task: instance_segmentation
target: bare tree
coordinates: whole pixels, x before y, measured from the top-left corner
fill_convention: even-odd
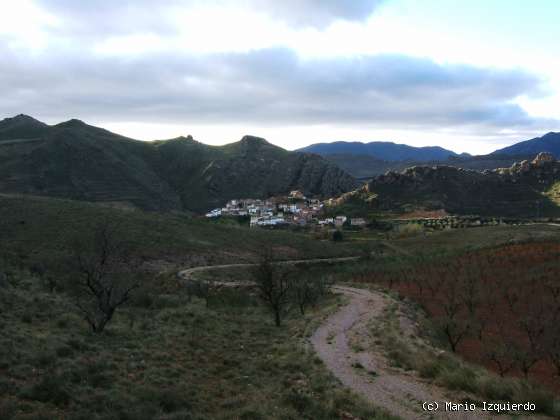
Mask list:
[[[544,341],[544,346],[546,354],[554,366],[556,370],[556,374],[560,377],[560,326],[555,319],[551,324],[546,330]]]
[[[495,365],[500,376],[503,377],[515,367],[516,361],[513,356],[512,347],[508,344],[504,343],[503,339],[495,340],[486,339],[484,344],[486,357]]]
[[[452,351],[456,352],[458,344],[470,333],[471,325],[469,321],[461,318],[461,292],[459,283],[455,278],[445,279],[446,284],[442,287],[443,297],[442,305],[445,315],[438,320],[442,331],[444,334]]]
[[[213,280],[201,280],[189,279],[186,284],[186,289],[189,302],[192,296],[194,296],[205,300],[206,306],[208,309],[210,300],[213,294],[215,288]]]
[[[51,273],[47,269],[44,264],[40,263],[35,263],[30,266],[30,271],[34,276],[38,277],[50,293],[55,293],[58,284],[57,278]]]
[[[273,264],[271,250],[264,250],[260,263],[256,267],[254,271],[255,282],[257,286],[259,297],[271,311],[274,317],[275,325],[280,327],[283,316],[289,308],[290,298],[293,283],[289,276],[290,272],[282,270]]]
[[[75,246],[73,261],[76,272],[80,279],[78,286],[78,296],[76,305],[94,333],[100,333],[111,320],[117,308],[129,300],[133,291],[139,287],[139,281],[130,276],[131,259],[130,258],[130,246],[122,240],[122,236],[118,224],[107,218],[96,225],[89,238],[81,239]]]
[[[314,307],[318,302],[329,290],[332,282],[329,277],[318,277],[314,278],[308,275],[302,274],[304,275],[299,275],[292,280],[292,292],[293,298],[300,310],[301,315],[304,315],[307,307],[310,306]]]

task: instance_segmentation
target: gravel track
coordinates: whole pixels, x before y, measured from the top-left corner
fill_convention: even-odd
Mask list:
[[[427,412],[422,410],[422,403],[436,401],[441,405],[450,400],[442,390],[415,377],[411,374],[403,373],[390,368],[388,362],[381,352],[355,351],[349,344],[350,339],[364,342],[362,348],[369,348],[370,337],[367,325],[376,318],[381,318],[383,311],[387,304],[387,299],[383,294],[362,289],[340,286],[336,286],[333,291],[343,294],[349,298],[349,303],[328,318],[325,323],[318,328],[311,338],[311,342],[318,355],[328,368],[344,385],[363,397],[374,405],[382,408],[393,415],[406,419],[470,419],[491,418],[480,412]]]

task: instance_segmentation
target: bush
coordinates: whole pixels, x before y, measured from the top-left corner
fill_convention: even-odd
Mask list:
[[[74,351],[72,347],[68,346],[62,346],[56,349],[56,355],[59,357],[69,357],[73,355]]]
[[[474,392],[478,391],[477,386],[477,381],[476,374],[472,370],[464,368],[459,368],[452,370],[447,370],[443,371],[439,377],[438,381],[447,388],[451,390],[460,390],[470,392]]]
[[[529,401],[535,404],[537,412],[543,413],[555,417],[560,416],[560,403],[556,401],[554,395],[544,389],[538,388],[531,384],[527,383],[523,383],[521,389],[519,389],[518,394],[514,396],[514,400],[520,400]]]
[[[429,379],[433,379],[437,377],[441,371],[441,367],[437,361],[429,361],[420,365],[419,369],[418,370],[421,377],[424,378]]]
[[[154,299],[151,293],[145,289],[141,289],[131,298],[131,304],[136,307],[148,309],[153,305]]]
[[[32,323],[33,319],[32,313],[28,310],[25,310],[23,314],[21,316],[21,320],[23,323],[30,324]]]
[[[340,242],[344,240],[343,235],[341,231],[340,230],[336,230],[334,231],[333,231],[331,239],[335,242]]]
[[[416,236],[420,234],[424,231],[424,229],[421,225],[417,224],[409,223],[408,224],[402,225],[399,227],[398,232],[398,236],[402,238],[411,237]]]
[[[40,367],[44,368],[49,366],[55,363],[56,361],[56,356],[53,352],[46,350],[41,350],[43,351],[39,351],[35,359],[35,363]]]
[[[17,405],[14,401],[10,400],[6,400],[4,401],[0,401],[0,418],[6,420],[11,420],[15,415],[17,411]]]
[[[0,289],[4,288],[8,288],[10,286],[10,282],[9,281],[8,276],[5,272],[1,271],[0,272]]]
[[[504,378],[493,377],[489,377],[481,382],[480,387],[480,393],[485,397],[492,400],[503,401],[508,401],[512,400],[515,392],[515,387],[512,381]]]
[[[188,410],[191,408],[191,404],[184,390],[177,388],[166,388],[162,389],[150,386],[147,386],[140,389],[138,393],[140,400],[152,403],[160,408],[164,413],[171,413],[180,410]]]
[[[26,399],[44,402],[49,402],[59,406],[64,406],[68,404],[71,398],[69,393],[66,388],[63,380],[60,376],[47,373],[38,383],[26,388],[22,391],[20,396]]]

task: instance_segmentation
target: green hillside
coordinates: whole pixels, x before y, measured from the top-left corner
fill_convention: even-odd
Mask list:
[[[118,224],[126,240],[144,261],[167,265],[211,264],[254,261],[265,245],[274,246],[276,258],[281,259],[353,255],[353,251],[327,242],[319,242],[297,233],[256,229],[234,224],[226,224],[199,218],[192,218],[181,214],[161,213],[148,213],[143,211],[118,209],[85,202],[39,197],[0,195],[0,239],[3,250],[24,263],[41,262],[48,264],[64,259],[71,253],[76,241],[85,236],[101,221],[109,219]]]
[[[229,198],[242,197],[263,198],[272,195],[286,193],[293,189],[299,189],[310,195],[329,196],[349,191],[356,186],[356,181],[333,164],[317,156],[290,152],[269,144],[263,139],[246,136],[239,142],[219,147],[206,145],[184,137],[165,141],[143,142],[127,138],[73,119],[54,126],[48,126],[27,116],[18,116],[0,121],[0,192],[29,194],[107,203],[125,207],[135,207],[150,210],[189,210],[203,212],[212,207],[223,205]]]
[[[337,309],[341,299],[331,296],[303,317],[293,310],[282,328],[274,328],[268,311],[253,294],[242,290],[217,289],[206,299],[190,295],[175,274],[182,267],[233,262],[254,261],[262,247],[270,246],[278,259],[348,254],[347,250],[329,242],[315,241],[294,233],[267,231],[168,214],[117,209],[85,202],[39,197],[0,196],[0,387],[0,418],[4,420],[29,419],[108,419],[161,420],[180,419],[341,418],[343,412],[356,418],[388,418],[343,389],[309,350],[306,337],[327,314]],[[130,301],[118,310],[103,334],[92,334],[77,307],[80,294],[75,288],[83,278],[73,265],[72,251],[77,242],[87,242],[95,226],[107,218],[118,225],[121,239],[129,243],[135,264],[131,276],[140,282]],[[35,268],[43,266],[47,270],[41,273]]]

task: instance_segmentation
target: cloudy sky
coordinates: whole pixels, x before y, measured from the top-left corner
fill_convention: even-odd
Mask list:
[[[560,3],[556,0],[241,0],[90,0],[0,0],[0,117],[24,113],[52,124],[74,117],[138,139],[168,138],[189,134],[208,144],[225,144],[248,134],[261,136],[291,150],[315,142],[341,140],[389,140],[416,145],[440,145],[458,152],[486,153],[504,145],[560,129]]]

